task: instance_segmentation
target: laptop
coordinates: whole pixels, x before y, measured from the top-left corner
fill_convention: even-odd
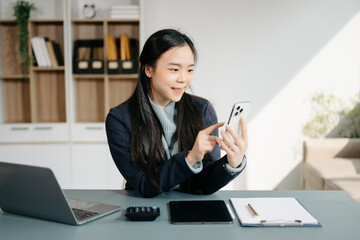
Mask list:
[[[74,199],[66,198],[52,171],[48,168],[0,162],[0,207],[3,212],[17,214],[36,218],[58,222],[73,225],[80,225],[117,211],[121,210],[120,206],[111,205]]]

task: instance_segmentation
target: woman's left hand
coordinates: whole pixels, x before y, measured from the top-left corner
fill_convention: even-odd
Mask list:
[[[220,144],[222,148],[227,154],[227,160],[229,165],[233,168],[238,168],[242,162],[244,155],[248,145],[248,141],[247,130],[245,125],[245,121],[241,116],[240,120],[241,130],[241,136],[238,135],[231,127],[227,125],[226,129],[230,134],[234,140],[234,142],[230,139],[228,135],[225,131],[221,131],[221,136],[222,134],[223,139],[220,139]]]

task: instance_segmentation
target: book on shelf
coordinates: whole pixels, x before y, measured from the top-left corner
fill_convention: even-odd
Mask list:
[[[52,66],[51,63],[49,52],[48,52],[45,39],[44,37],[39,37],[40,44],[42,56],[44,57],[45,63],[45,67],[50,67]]]
[[[51,41],[46,41],[47,50],[48,50],[50,56],[51,64],[54,67],[58,67],[59,65],[58,59],[57,59],[55,51],[53,42]]]
[[[130,47],[129,41],[129,37],[125,34],[121,34],[120,37],[120,59],[123,61],[131,60]]]
[[[109,34],[107,36],[107,59],[111,61],[117,60],[118,59],[117,48],[115,41],[115,37]]]
[[[51,51],[44,37],[32,37],[30,40],[31,44],[35,57],[38,67],[48,67],[55,66],[51,59],[49,50],[50,51]],[[56,50],[52,49],[54,53],[55,57],[55,51]]]
[[[140,7],[137,5],[124,5],[122,6],[112,6],[110,9],[110,18],[117,19],[139,19],[140,13]]]
[[[45,65],[45,64],[41,54],[40,46],[38,40],[38,38],[36,37],[32,37],[30,40],[32,48],[32,50],[33,50],[37,65],[40,67],[46,66]]]
[[[51,66],[55,67],[59,66],[63,66],[64,65],[62,56],[62,52],[59,44],[53,41],[47,40],[46,39],[46,44],[47,50],[49,54],[51,63]]]
[[[138,20],[139,18],[139,14],[123,13],[111,12],[110,14],[110,18],[113,19],[123,19]]]
[[[116,6],[111,6],[111,8],[109,9],[114,10],[127,10],[132,11],[130,10],[135,10],[139,11],[140,7],[139,5],[114,5]]]
[[[53,41],[52,42],[53,47],[55,54],[55,56],[57,60],[59,66],[64,66],[63,55],[61,48],[59,44]]]

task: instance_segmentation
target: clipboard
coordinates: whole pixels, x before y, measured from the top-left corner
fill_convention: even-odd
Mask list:
[[[230,198],[230,202],[242,226],[249,227],[321,227],[321,225],[316,218],[313,217],[300,203],[297,199],[293,198]]]

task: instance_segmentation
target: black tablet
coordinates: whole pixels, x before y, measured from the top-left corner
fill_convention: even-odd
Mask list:
[[[170,216],[170,220],[172,224],[230,224],[234,222],[225,203],[223,200],[199,200],[197,201],[169,201]]]

